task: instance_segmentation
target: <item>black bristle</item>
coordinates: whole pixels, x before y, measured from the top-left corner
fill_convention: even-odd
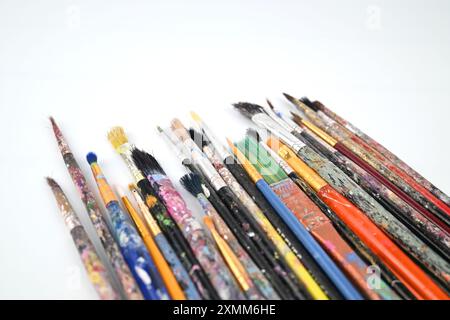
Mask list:
[[[144,197],[151,196],[157,197],[156,191],[155,191],[151,185],[150,181],[147,179],[141,179],[137,184],[138,187],[141,193]]]
[[[132,157],[135,164],[142,173],[146,176],[157,173],[164,174],[166,173],[164,171],[158,162],[153,156],[146,152],[135,148],[132,151]]]
[[[266,101],[270,108],[274,111],[275,109],[273,105],[269,99],[266,99]]]
[[[283,94],[287,100],[288,100],[292,103],[295,104],[297,100],[297,99],[290,95],[286,93],[283,93]]]
[[[322,110],[326,107],[319,101],[317,100],[312,103],[317,110]]]
[[[180,178],[180,182],[185,189],[189,192],[195,197],[200,194],[203,193],[202,185],[200,176],[194,173],[190,173],[186,174]]]
[[[250,137],[251,137],[257,141],[258,142],[262,141],[261,140],[261,138],[259,134],[256,130],[252,128],[248,128],[246,132],[246,134]]]
[[[315,104],[306,97],[303,97],[299,100],[307,106],[315,111],[318,111],[319,110]]]
[[[207,146],[211,143],[205,134],[202,133],[192,128],[190,128],[189,131],[190,136],[192,140],[196,143],[199,148],[202,149],[206,146]]]
[[[239,102],[232,105],[238,110],[245,116],[250,119],[255,115],[260,113],[264,113],[264,111],[262,107],[258,105],[244,102]]]

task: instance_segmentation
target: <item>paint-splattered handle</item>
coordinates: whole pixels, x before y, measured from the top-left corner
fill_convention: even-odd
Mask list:
[[[201,297],[197,290],[188,273],[175,253],[164,235],[161,233],[154,237],[156,243],[163,254],[167,262],[171,268],[179,284],[182,288],[188,300],[200,300]]]
[[[144,297],[151,300],[168,300],[169,296],[159,273],[142,240],[137,232],[126,217],[117,201],[112,201],[107,206],[107,210],[110,215],[118,243],[134,277],[135,278]]]

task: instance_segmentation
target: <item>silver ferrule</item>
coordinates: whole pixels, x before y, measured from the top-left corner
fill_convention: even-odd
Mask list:
[[[187,161],[191,161],[189,154],[189,152],[186,147],[184,143],[182,142],[169,130],[164,129],[162,133],[161,134],[169,145],[173,146],[175,149],[177,157],[183,162],[187,160]]]
[[[205,158],[204,154],[199,152],[195,150],[192,150],[192,158],[198,167],[209,181],[213,188],[217,191],[226,186],[226,184],[219,174],[213,166],[208,159]]]
[[[270,155],[274,160],[282,169],[288,175],[294,172],[292,168],[288,165],[288,163],[281,158],[277,153],[264,143],[262,142],[260,142],[260,144]]]
[[[303,128],[302,128],[297,124],[290,118],[285,114],[282,114],[282,117],[285,122],[290,124],[292,127],[292,131],[299,133],[299,134],[303,132]]]
[[[253,116],[252,121],[259,126],[268,130],[275,136],[283,142],[290,147],[296,152],[297,152],[306,145],[284,128],[279,125],[266,114],[260,113]]]
[[[122,145],[118,151],[120,155],[124,161],[134,178],[137,183],[141,180],[145,179],[144,177],[138,168],[137,168],[132,159],[132,154],[131,150],[133,146],[127,143],[123,145]]]
[[[270,107],[264,106],[263,107],[264,111],[278,124],[282,127],[286,129],[291,132],[294,130],[292,126],[277,115]]]
[[[201,124],[201,128],[206,136],[210,141],[217,155],[223,160],[231,156],[231,154],[219,140],[204,122],[202,120]]]

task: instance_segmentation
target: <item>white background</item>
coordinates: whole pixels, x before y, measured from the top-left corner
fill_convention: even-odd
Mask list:
[[[449,146],[450,64],[450,5],[448,1],[138,1],[90,1],[72,0],[36,1],[1,0],[0,6],[0,135],[2,139],[0,165],[1,222],[0,243],[0,298],[18,298],[69,299],[96,298],[43,176],[50,175],[60,183],[85,222],[86,215],[64,165],[51,132],[47,117],[52,114],[59,123],[92,186],[96,187],[84,158],[88,151],[95,151],[110,183],[125,186],[131,179],[125,167],[106,140],[106,132],[113,125],[123,125],[134,143],[154,153],[172,177],[178,178],[182,172],[179,163],[155,131],[156,124],[166,126],[174,115],[187,122],[189,109],[196,110],[215,130],[220,137],[241,138],[248,123],[229,106],[236,101],[263,103],[267,96],[281,109],[287,106],[281,95],[283,91],[320,100],[395,152],[446,192],[450,192]]]

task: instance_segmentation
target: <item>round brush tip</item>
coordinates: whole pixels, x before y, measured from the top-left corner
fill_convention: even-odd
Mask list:
[[[86,159],[89,164],[96,163],[97,161],[97,156],[94,152],[90,152],[86,155]]]

